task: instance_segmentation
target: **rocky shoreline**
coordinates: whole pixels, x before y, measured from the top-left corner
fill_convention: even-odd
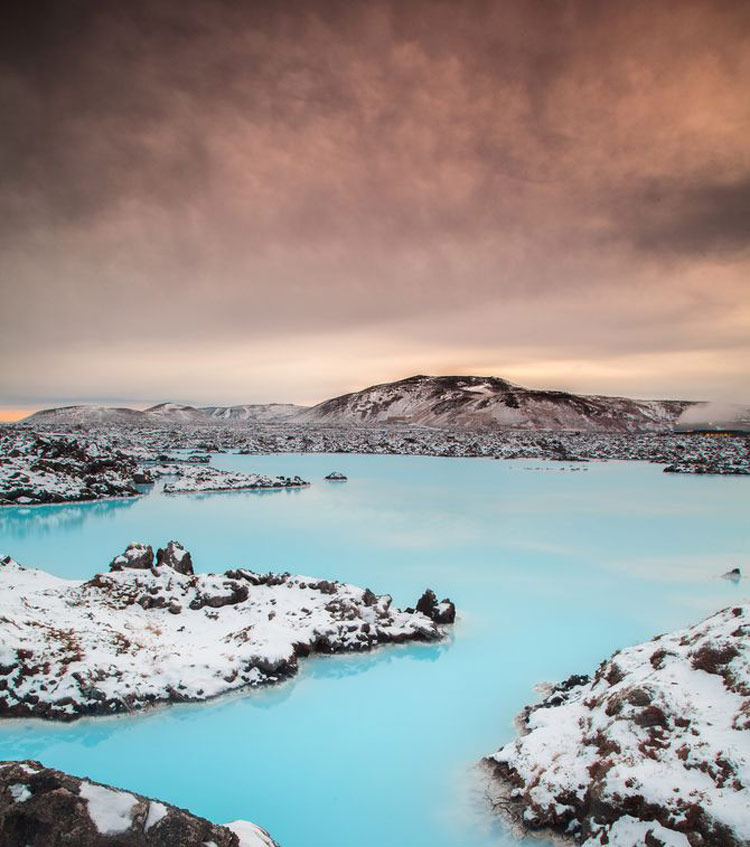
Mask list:
[[[573,463],[601,460],[646,461],[664,465],[664,472],[685,474],[750,475],[750,437],[742,435],[719,437],[695,434],[661,433],[618,433],[448,430],[411,426],[380,428],[280,424],[247,426],[226,425],[137,428],[101,425],[84,431],[75,427],[51,429],[26,425],[0,427],[0,506],[72,502],[139,496],[147,485],[165,477],[164,491],[171,494],[251,490],[301,489],[309,484],[298,476],[272,478],[261,474],[218,470],[209,466],[210,453],[232,452],[245,455],[284,453],[324,453],[539,460]],[[344,474],[331,473],[327,481],[345,481]],[[174,458],[175,451],[194,451],[185,458]]]
[[[523,735],[484,760],[494,780],[494,807],[528,831],[551,831],[586,847],[647,845],[651,847],[746,847],[750,840],[750,743],[750,605],[726,609],[694,626],[618,652],[600,665],[593,677],[574,676],[555,687],[541,702],[526,708],[519,719]]]
[[[427,590],[414,609],[393,609],[390,597],[344,583],[288,574],[261,574],[242,568],[219,574],[194,574],[190,554],[174,540],[154,555],[151,546],[134,543],[112,561],[110,573],[98,574],[86,582],[63,580],[38,570],[23,568],[8,556],[0,562],[0,716],[31,717],[68,721],[86,715],[109,715],[138,710],[158,703],[202,701],[233,691],[276,683],[296,674],[299,656],[366,651],[382,644],[440,640],[445,635],[441,626],[455,620],[455,607],[448,599],[438,603],[434,593]]]
[[[0,428],[0,506],[92,501],[107,498],[136,497],[139,493],[137,486],[142,477],[137,461],[131,456],[111,447],[106,439],[79,439],[67,436],[49,436]]]
[[[36,760],[0,761],[0,843],[5,847],[179,847],[279,847],[266,831],[247,821],[218,825],[172,805],[46,767]]]

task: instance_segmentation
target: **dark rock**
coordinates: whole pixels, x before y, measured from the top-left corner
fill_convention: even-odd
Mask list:
[[[242,584],[232,581],[226,581],[223,587],[227,589],[226,593],[215,594],[203,593],[196,597],[190,604],[190,609],[197,610],[205,606],[212,608],[220,608],[227,605],[234,605],[246,601],[249,595],[249,589],[246,584]]]
[[[165,548],[158,548],[156,556],[156,566],[167,566],[182,574],[191,575],[194,573],[193,565],[191,555],[179,542],[170,540]]]
[[[143,796],[74,777],[59,771],[47,768],[35,761],[15,762],[0,762],[0,843],[5,847],[179,847],[203,847],[207,842],[222,847],[239,847],[239,838],[231,830],[166,803],[159,804]],[[129,801],[132,797],[132,807],[122,822],[120,831],[103,834],[96,823],[96,807],[85,796],[93,789],[97,793],[112,791],[114,799]],[[268,835],[268,847],[275,844]],[[106,792],[102,799],[106,803]]]
[[[728,579],[735,582],[739,581],[742,575],[739,567],[735,567],[723,574],[723,578]]]
[[[447,597],[438,603],[434,592],[428,588],[416,604],[416,611],[420,612],[438,624],[448,624],[454,622],[456,613],[455,606]]]
[[[152,568],[154,561],[154,556],[152,546],[136,542],[132,542],[127,547],[123,553],[113,559],[110,565],[110,571],[116,571],[124,568],[147,569]]]

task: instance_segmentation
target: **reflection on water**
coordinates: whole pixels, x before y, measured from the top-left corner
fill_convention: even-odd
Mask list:
[[[749,481],[667,475],[656,466],[630,463],[588,464],[586,473],[525,472],[522,462],[340,455],[332,456],[217,456],[212,461],[219,468],[301,476],[314,484],[290,497],[261,497],[251,492],[166,497],[157,490],[139,500],[1,512],[2,547],[23,563],[42,565],[63,576],[89,577],[134,538],[159,545],[173,537],[186,544],[199,570],[219,570],[240,565],[342,579],[393,594],[396,605],[412,605],[427,585],[457,602],[460,619],[446,643],[384,647],[368,654],[302,659],[298,677],[273,689],[241,693],[205,704],[183,704],[125,718],[89,719],[62,727],[27,721],[0,725],[0,750],[4,756],[38,758],[54,766],[165,799],[219,821],[247,817],[268,828],[287,847],[508,847],[520,844],[488,814],[473,763],[514,735],[513,717],[535,696],[535,683],[591,670],[616,648],[689,623],[725,605],[748,599],[748,582],[720,579],[730,567],[750,568]],[[350,477],[344,486],[323,485],[323,477],[335,468]]]
[[[105,520],[119,510],[130,508],[136,503],[136,498],[122,498],[112,500],[88,502],[77,504],[40,505],[21,507],[3,507],[0,511],[0,539],[5,540],[24,538],[35,538],[42,535],[61,534],[80,529],[87,522],[93,520]]]

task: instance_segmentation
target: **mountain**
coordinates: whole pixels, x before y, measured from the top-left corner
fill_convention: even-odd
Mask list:
[[[256,404],[196,407],[172,403],[162,403],[140,412],[131,409],[96,406],[73,406],[37,412],[24,420],[31,423],[152,425],[292,422],[302,424],[371,425],[407,424],[470,429],[578,430],[597,432],[671,431],[679,421],[683,424],[706,405],[688,401],[662,400],[636,400],[620,397],[578,395],[561,391],[528,389],[497,377],[451,376],[419,376],[382,384],[330,399],[310,408],[288,404]]]
[[[656,400],[633,400],[628,398],[578,395],[560,391],[527,389],[500,378],[463,376],[439,377],[419,375],[395,382],[377,385],[325,401],[298,414],[295,422],[343,424],[384,424],[403,423],[437,427],[455,427],[477,429],[516,429],[614,431],[661,431],[671,429],[684,411],[695,404],[688,401]]]
[[[184,423],[206,424],[227,422],[270,423],[288,420],[306,407],[289,404],[252,404],[225,407],[215,406],[198,408],[188,405],[166,402],[151,407],[143,411],[122,407],[112,407],[93,405],[80,405],[41,410],[25,418],[22,422],[26,423],[60,425],[91,425],[100,424],[145,426],[154,425],[168,425]]]
[[[94,424],[143,425],[148,423],[149,418],[144,412],[124,407],[111,407],[95,405],[72,405],[62,407],[40,410],[23,419],[22,423],[35,423],[68,425],[79,424]]]
[[[212,418],[219,421],[232,421],[275,422],[290,419],[307,408],[300,405],[271,403],[272,404],[251,404],[232,406],[215,406],[201,407],[200,411]]]
[[[156,421],[161,420],[174,423],[185,422],[199,422],[205,419],[205,414],[200,410],[192,406],[167,402],[156,405],[145,410],[143,414],[148,418]]]

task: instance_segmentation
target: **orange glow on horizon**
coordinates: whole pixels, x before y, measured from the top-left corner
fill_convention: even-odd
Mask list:
[[[5,423],[17,421],[23,419],[38,409],[33,408],[6,408],[0,407],[0,423],[6,422]]]

